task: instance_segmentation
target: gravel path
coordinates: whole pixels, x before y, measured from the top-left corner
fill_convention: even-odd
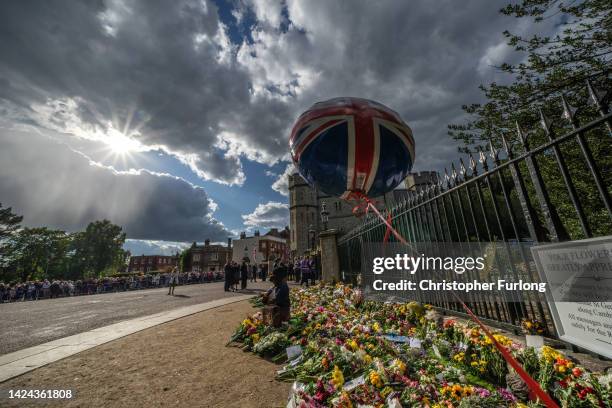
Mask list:
[[[255,311],[247,301],[243,301],[224,306],[173,321],[111,342],[30,372],[1,384],[1,389],[73,389],[76,395],[75,399],[53,402],[4,400],[0,402],[3,407],[44,407],[51,406],[74,407],[182,407],[285,407],[291,384],[274,381],[274,375],[279,366],[234,347],[224,347],[240,320]]]

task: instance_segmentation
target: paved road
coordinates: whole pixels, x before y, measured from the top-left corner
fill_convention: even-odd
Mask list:
[[[165,288],[54,299],[0,304],[0,355],[115,323],[120,321],[226,297],[249,293],[259,293],[272,285],[268,282],[249,283],[249,291],[235,293],[223,291],[223,282],[182,286],[178,286],[175,291],[175,296],[168,296]]]

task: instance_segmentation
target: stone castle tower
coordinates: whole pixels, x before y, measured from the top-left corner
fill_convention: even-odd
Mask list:
[[[296,173],[289,176],[290,243],[290,253],[300,256],[311,247],[312,235],[309,231],[311,228],[315,231],[319,231],[319,209],[316,190],[310,187],[300,175]]]

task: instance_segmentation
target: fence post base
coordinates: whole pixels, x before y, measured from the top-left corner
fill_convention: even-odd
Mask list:
[[[337,240],[338,231],[334,229],[330,229],[319,233],[321,253],[321,262],[322,282],[333,283],[340,281],[338,249]]]

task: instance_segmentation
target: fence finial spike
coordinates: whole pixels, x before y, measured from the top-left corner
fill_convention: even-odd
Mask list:
[[[586,79],[587,88],[591,99],[594,105],[598,107],[599,108],[602,102],[606,95],[606,91],[601,91],[594,87],[589,79]]]
[[[476,175],[477,173],[477,164],[475,159],[474,158],[472,153],[470,153],[469,160],[470,164],[469,165],[473,175]]]
[[[463,160],[462,158],[459,158],[460,166],[460,172],[461,176],[465,178],[467,174],[467,170]]]
[[[442,177],[438,177],[437,180],[437,182],[438,188],[440,192],[444,191],[444,179]]]
[[[563,117],[565,117],[568,121],[573,122],[574,122],[574,117],[577,110],[577,108],[572,107],[567,100],[567,99],[563,93],[561,96],[563,108]]]
[[[496,165],[499,158],[498,153],[499,155],[499,151],[498,148],[497,150],[490,139],[489,144],[490,155]]]
[[[502,132],[501,136],[503,147],[503,148],[506,152],[509,158],[512,158],[513,154],[507,139],[503,133]]]
[[[447,188],[450,188],[451,186],[451,177],[449,175],[447,168],[444,169],[445,176],[445,180]]]
[[[521,142],[525,147],[526,149],[528,148],[527,137],[526,133],[523,130],[520,125],[518,121],[515,121],[515,122],[517,133]]]
[[[458,181],[458,174],[453,161],[452,163],[451,161],[451,176],[455,183],[456,185]]]
[[[545,132],[548,134],[551,132],[552,121],[548,118],[539,106],[538,110],[540,118],[540,123]]]

